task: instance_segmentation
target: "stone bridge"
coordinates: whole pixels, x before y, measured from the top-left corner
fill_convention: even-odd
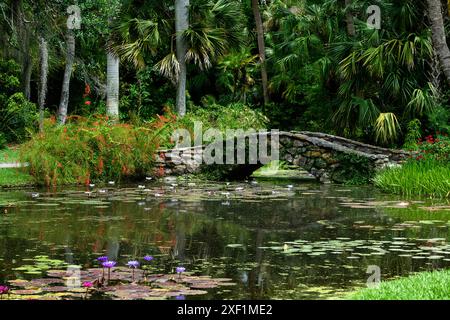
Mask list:
[[[388,149],[366,144],[341,137],[321,133],[309,132],[281,132],[268,132],[255,134],[259,137],[265,134],[269,150],[271,141],[279,141],[279,159],[293,165],[303,168],[323,183],[332,182],[344,182],[349,175],[358,173],[368,177],[378,170],[388,166],[398,165],[405,161],[412,154],[408,151]],[[259,160],[255,163],[248,162],[233,165],[221,164],[207,165],[203,160],[205,149],[212,144],[194,147],[166,150],[159,150],[156,159],[157,175],[178,175],[215,170],[221,171],[223,176],[242,178],[249,175],[263,165]],[[220,143],[220,148],[225,148],[226,140]],[[236,146],[237,137],[231,145]]]

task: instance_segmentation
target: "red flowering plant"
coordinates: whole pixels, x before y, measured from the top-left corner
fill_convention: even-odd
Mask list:
[[[416,157],[416,160],[432,159],[446,163],[450,162],[450,139],[448,135],[437,131],[435,135],[428,135],[423,139],[419,139],[418,143],[419,147],[419,153]]]
[[[92,104],[90,96],[91,92],[91,89],[89,84],[86,84],[85,86],[85,90],[83,96],[84,106],[86,106],[86,108],[89,108],[91,105]]]

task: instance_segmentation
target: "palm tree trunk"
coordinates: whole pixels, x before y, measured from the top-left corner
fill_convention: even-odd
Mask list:
[[[257,33],[257,37],[259,54],[261,65],[261,73],[263,90],[264,104],[265,105],[269,104],[268,83],[268,79],[266,62],[265,47],[264,31],[262,19],[261,14],[259,8],[259,0],[252,0],[252,7],[256,25]]]
[[[64,124],[66,120],[67,116],[69,98],[70,88],[70,82],[75,55],[75,39],[73,31],[70,29],[68,29],[67,34],[67,47],[66,64],[63,81],[61,96],[58,113],[58,120],[60,124]]]
[[[119,82],[120,80],[119,75],[119,71],[120,61],[118,57],[112,53],[108,52],[107,55],[107,89],[106,87],[107,93],[107,114],[114,119],[118,120],[119,116]]]
[[[40,69],[40,73],[39,92],[38,96],[39,112],[39,128],[40,132],[44,132],[43,131],[44,112],[47,90],[48,65],[48,51],[47,42],[44,37],[41,36],[39,39],[40,63],[41,68]]]
[[[178,114],[182,117],[186,114],[186,87],[187,69],[186,62],[187,44],[183,36],[183,32],[187,30],[189,26],[189,0],[175,0],[175,14],[176,36],[176,47],[177,59],[179,63],[180,68],[177,86],[177,90],[176,105]]]
[[[442,69],[449,84],[450,84],[450,51],[446,41],[446,37],[443,18],[442,7],[440,0],[427,0],[429,18],[431,22],[431,27],[433,43],[435,49],[439,59]]]
[[[352,5],[352,0],[345,0],[346,14],[346,21],[347,31],[348,35],[353,37],[354,36],[356,35],[356,31],[355,27],[353,14],[351,12],[349,7]]]

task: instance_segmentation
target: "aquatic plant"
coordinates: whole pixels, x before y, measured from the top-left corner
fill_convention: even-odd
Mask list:
[[[415,195],[432,197],[433,198],[441,198],[450,197],[450,163],[445,163],[435,159],[422,157],[419,154],[418,159],[411,159],[401,167],[389,168],[382,171],[377,174],[374,179],[374,184],[381,189],[386,192],[411,196]]]
[[[2,285],[1,287],[0,285],[0,299],[2,299],[4,294],[9,294],[9,287],[7,286]]]
[[[102,263],[103,268],[107,268],[108,270],[108,279],[107,279],[109,283],[110,279],[111,269],[116,266],[117,263],[114,261],[107,261]]]
[[[86,291],[85,298],[86,300],[88,295],[89,289],[93,287],[93,283],[89,281],[85,281],[87,282],[83,282],[82,286],[85,288],[86,288]]]
[[[135,268],[136,270],[139,266],[140,265],[138,261],[132,260],[134,261],[129,261],[126,265],[132,269],[132,280],[134,283],[135,277],[134,278],[135,273]]]
[[[180,267],[182,266],[176,268],[176,272],[179,276],[181,279],[182,272],[183,274],[186,270],[185,267]]]

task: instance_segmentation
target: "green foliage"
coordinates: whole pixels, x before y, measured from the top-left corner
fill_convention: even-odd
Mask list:
[[[446,270],[441,271],[423,272],[408,277],[385,282],[382,282],[379,288],[368,288],[362,289],[354,294],[351,295],[347,298],[358,300],[446,300],[450,299],[450,294],[448,288],[450,285],[450,271]]]
[[[3,132],[8,142],[22,142],[29,137],[35,126],[38,116],[36,105],[27,100],[22,93],[15,93],[8,98],[4,106],[0,108],[0,132]]]
[[[0,187],[6,188],[26,186],[33,185],[33,177],[28,174],[24,169],[13,169],[15,168],[8,169],[2,168],[4,169],[0,169]]]
[[[440,105],[433,110],[433,112],[427,114],[428,116],[428,123],[427,128],[433,132],[438,132],[450,134],[450,109],[448,106],[444,106]]]
[[[58,126],[50,121],[46,121],[45,133],[34,135],[31,141],[25,144],[21,150],[21,160],[30,163],[29,171],[38,184],[53,185],[62,184],[89,183],[93,181],[120,180],[124,178],[130,178],[143,176],[149,173],[152,168],[154,154],[158,138],[150,128],[142,127],[135,127],[125,124],[110,124],[106,118],[100,116],[86,119],[80,117],[70,118],[66,126]]]
[[[435,138],[431,135],[426,137],[425,141],[420,140],[418,144],[419,146],[420,154],[417,158],[418,160],[427,159],[432,159],[443,163],[444,164],[448,164],[450,161],[450,139],[447,134],[440,134]]]
[[[17,63],[12,60],[5,61],[0,59],[0,102],[3,103],[8,97],[17,92],[20,91],[20,67]]]
[[[351,154],[342,154],[344,153],[336,155],[336,160],[339,161],[339,167],[334,170],[332,174],[332,180],[336,182],[343,183],[349,185],[362,185],[370,183],[375,174],[375,170],[373,165],[369,159],[357,155]]]
[[[225,106],[220,105],[213,103],[205,107],[195,107],[192,111],[188,112],[186,116],[182,118],[178,118],[168,108],[163,116],[158,116],[147,124],[159,129],[158,134],[160,138],[161,147],[166,148],[170,148],[174,146],[174,141],[171,140],[171,136],[176,129],[187,129],[191,134],[192,141],[194,141],[194,128],[195,122],[201,123],[203,132],[211,128],[217,129],[225,134],[227,129],[231,130],[240,129],[246,130],[251,129],[257,130],[261,129],[265,129],[268,122],[267,118],[259,112],[252,109],[245,105],[240,103],[236,103]]]
[[[12,60],[4,61],[0,59],[0,133],[7,142],[23,142],[29,135],[29,130],[31,130],[37,117],[36,106],[32,103],[28,101],[20,91],[20,66]]]
[[[386,192],[411,196],[417,195],[422,196],[426,196],[434,198],[442,198],[450,196],[450,163],[445,163],[429,158],[420,160],[412,159],[400,167],[388,168],[378,173],[374,179],[374,184],[381,189]]]
[[[405,142],[403,146],[404,150],[418,150],[418,142],[422,135],[421,130],[421,124],[420,120],[416,119],[409,121],[407,128],[407,133],[405,138]]]

